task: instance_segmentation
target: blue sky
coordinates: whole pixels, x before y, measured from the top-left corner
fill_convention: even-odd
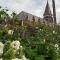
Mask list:
[[[10,12],[15,11],[17,13],[21,12],[22,11],[23,11],[33,14],[37,16],[43,17],[43,15],[47,1],[47,0],[0,0],[0,6],[2,6],[4,8],[8,7],[6,8],[9,9],[9,13],[12,13]],[[60,18],[60,0],[55,0],[56,2],[56,6],[57,20],[58,24],[60,21],[59,22]],[[49,4],[52,11],[52,1],[50,0],[48,0],[49,2]]]

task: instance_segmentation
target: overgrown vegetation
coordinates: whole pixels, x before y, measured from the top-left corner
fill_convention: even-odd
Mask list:
[[[46,24],[40,24],[42,23],[38,24],[37,22],[38,26],[31,26],[27,24],[28,25],[23,25],[22,27],[21,22],[20,20],[19,20],[14,12],[12,14],[12,18],[10,18],[6,11],[2,9],[0,11],[0,42],[6,43],[6,45],[4,46],[8,46],[3,48],[5,49],[4,50],[3,55],[5,60],[7,59],[5,59],[7,55],[9,60],[10,59],[12,58],[10,57],[14,57],[14,53],[12,56],[11,53],[13,53],[13,49],[11,48],[9,44],[11,43],[9,42],[7,44],[7,41],[14,41],[17,40],[21,42],[21,44],[24,48],[24,52],[26,57],[31,60],[42,60],[46,59],[47,60],[47,59],[56,60],[59,58],[60,58],[60,26],[58,25],[53,26],[55,27],[50,26],[52,27],[48,26],[44,25]],[[12,30],[10,32],[13,31],[13,34],[9,34],[9,33],[8,34],[9,30]],[[8,51],[10,52],[5,52]],[[22,52],[21,54],[23,54]],[[19,57],[18,55],[17,57]]]

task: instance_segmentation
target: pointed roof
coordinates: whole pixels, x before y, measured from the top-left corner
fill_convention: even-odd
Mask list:
[[[47,4],[45,9],[44,16],[48,15],[51,16],[52,16],[52,14],[50,8],[48,1],[49,0],[47,0]]]

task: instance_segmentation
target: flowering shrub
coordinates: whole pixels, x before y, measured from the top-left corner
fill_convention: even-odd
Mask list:
[[[19,41],[15,41],[11,42],[12,41],[7,41],[4,45],[1,41],[0,44],[0,55],[2,55],[2,58],[1,56],[2,59],[0,59],[1,60],[20,60],[19,58],[21,58],[21,60],[25,60],[27,60],[23,53],[23,47],[21,46]],[[16,53],[18,56],[18,57],[17,59],[16,57]]]
[[[3,53],[3,58],[2,56],[3,60],[9,60],[7,59],[11,60],[15,55],[14,50],[11,46],[11,42],[9,41],[7,41],[4,46]]]

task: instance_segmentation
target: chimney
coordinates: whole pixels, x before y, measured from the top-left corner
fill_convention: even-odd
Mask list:
[[[56,24],[56,13],[55,4],[55,0],[52,0],[53,10],[53,16],[54,24]]]

